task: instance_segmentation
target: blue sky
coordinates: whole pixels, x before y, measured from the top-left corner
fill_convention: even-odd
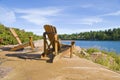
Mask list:
[[[0,0],[0,23],[1,23],[9,27],[14,27],[26,30],[27,31],[31,31],[35,33],[35,34],[42,35],[43,31],[44,33],[43,25],[48,24],[50,24],[56,26],[59,34],[70,33],[76,33],[90,31],[94,31],[116,28],[120,27],[120,0]]]

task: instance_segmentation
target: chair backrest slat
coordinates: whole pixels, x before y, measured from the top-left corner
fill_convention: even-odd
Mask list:
[[[57,35],[57,30],[56,30],[56,27],[53,26],[51,25],[44,25],[45,32],[47,33],[48,38],[51,43],[52,46],[55,49],[55,35]],[[60,43],[58,42],[58,49],[60,49]],[[58,36],[57,37],[58,37]],[[58,38],[57,38],[58,39]],[[58,40],[57,41],[58,41]]]
[[[17,40],[18,44],[22,44],[21,40],[20,39],[13,28],[10,28],[10,30],[12,34],[15,38]]]

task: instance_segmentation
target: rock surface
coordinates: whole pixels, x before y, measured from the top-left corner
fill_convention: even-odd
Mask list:
[[[9,71],[8,71],[7,75],[6,75],[0,79],[1,80],[120,80],[120,74],[117,73],[113,71],[109,70],[105,67],[82,58],[80,58],[74,55],[73,56],[72,58],[67,57],[67,54],[66,57],[59,58],[56,62],[52,63],[49,63],[47,62],[48,58],[44,58],[40,57],[41,58],[37,60],[35,59],[22,59],[16,56],[17,57],[9,56],[5,56],[8,54],[24,54],[21,52],[16,52],[2,51],[4,52],[0,52],[0,56],[6,58],[7,61],[6,61],[0,65],[0,67],[6,67],[13,70]],[[29,52],[28,54],[36,55],[41,54],[39,51],[37,52]]]

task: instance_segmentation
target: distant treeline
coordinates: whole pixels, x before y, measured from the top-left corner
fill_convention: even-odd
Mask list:
[[[17,42],[15,38],[13,36],[9,29],[10,28],[5,26],[1,24],[0,25],[0,39],[2,39],[2,43],[0,43],[0,45],[4,45],[13,44],[17,44]],[[21,30],[17,28],[14,28],[15,31],[18,35],[20,39],[23,43],[26,42],[30,41],[29,40],[29,37],[32,36],[33,38],[33,40],[37,40],[43,38],[40,36],[36,35],[31,32],[26,32],[25,30]]]
[[[99,30],[101,31],[96,31],[84,32],[72,34],[63,34],[59,35],[60,39],[65,40],[120,40],[120,28],[113,28],[115,29],[110,29],[103,31]]]

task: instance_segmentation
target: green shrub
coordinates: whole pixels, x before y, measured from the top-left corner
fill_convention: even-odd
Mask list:
[[[102,51],[101,50],[102,53],[102,55],[94,57],[90,56],[92,55],[92,53],[96,52],[100,52],[100,51],[100,50],[99,50],[95,48],[89,48],[89,50],[88,48],[86,52],[90,54],[90,55],[86,57],[82,55],[79,53],[80,54],[77,53],[78,56],[84,58],[91,60],[94,62],[105,66],[112,70],[116,71],[120,71],[120,55],[119,55],[114,52],[112,52]]]
[[[13,36],[8,27],[4,26],[5,25],[0,24],[0,38],[3,39],[2,43],[0,43],[0,45],[5,45],[14,44],[18,44],[17,41]],[[33,40],[37,40],[42,39],[42,37],[34,34],[31,32],[26,32],[25,30],[21,30],[16,28],[14,28],[15,31],[19,37],[22,42],[24,43],[29,41],[29,37],[32,36],[33,38]]]
[[[95,48],[89,48],[88,50],[87,48],[87,53],[91,54],[95,52],[100,52],[100,50]]]
[[[110,52],[102,51],[103,53],[107,55],[106,58],[106,59],[101,58],[96,61],[96,63],[98,63],[102,65],[106,66],[111,69],[116,71],[120,71],[120,56],[118,55],[114,52]],[[111,58],[113,62],[111,64]]]

